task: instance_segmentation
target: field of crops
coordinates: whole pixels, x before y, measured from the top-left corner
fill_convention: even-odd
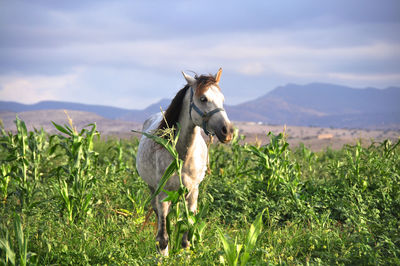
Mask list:
[[[155,244],[155,215],[149,212],[150,204],[146,204],[151,194],[135,170],[135,158],[138,142],[136,138],[121,140],[99,138],[94,124],[78,131],[71,126],[54,125],[60,131],[60,135],[49,135],[42,131],[28,132],[23,121],[16,119],[18,133],[0,132],[0,265],[50,265],[91,265],[102,264],[151,265],[161,263],[167,265],[236,265],[295,264],[400,265],[400,140],[393,142],[389,140],[366,147],[360,144],[344,147],[340,150],[327,150],[315,153],[303,146],[293,149],[286,142],[284,133],[276,135],[266,133],[269,143],[263,146],[246,144],[240,136],[229,145],[211,145],[209,171],[200,188],[198,214],[185,213],[182,198],[186,191],[170,192],[169,200],[175,203],[170,215],[170,256],[165,258],[157,254]],[[191,249],[181,250],[179,236],[187,229],[190,233]]]

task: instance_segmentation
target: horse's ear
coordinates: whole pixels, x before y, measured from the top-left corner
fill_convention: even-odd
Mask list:
[[[185,79],[190,86],[193,86],[196,82],[195,78],[194,78],[187,74],[182,71],[182,73]]]
[[[220,68],[215,76],[216,83],[218,84],[219,83],[222,72],[222,68]]]

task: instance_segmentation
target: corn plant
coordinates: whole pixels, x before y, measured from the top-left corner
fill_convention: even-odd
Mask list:
[[[307,171],[309,175],[313,175],[316,173],[316,169],[314,168],[316,160],[318,159],[317,155],[312,151],[306,147],[303,143],[300,143],[298,148],[295,151],[296,155],[298,155],[305,163],[305,165],[303,171]]]
[[[28,140],[27,135],[27,130],[26,126],[24,122],[17,118],[16,123],[18,134],[14,137],[16,137],[16,143],[17,145],[15,151],[16,158],[18,161],[18,170],[16,177],[19,183],[19,186],[22,197],[21,197],[23,205],[29,201],[33,192],[34,186],[35,184],[28,181],[28,165],[29,163],[27,159]]]
[[[186,214],[185,210],[184,201],[179,195],[183,192],[178,190],[176,194],[175,191],[165,191],[168,196],[164,201],[172,201],[172,210],[167,217],[167,229],[168,233],[171,237],[171,253],[177,253],[180,249],[181,245],[181,241],[184,234],[187,233],[189,242],[192,249],[196,249],[198,243],[201,243],[203,234],[207,224],[204,220],[204,218],[208,211],[208,204],[204,204],[199,206],[199,211],[195,214],[189,211]],[[172,227],[172,220],[176,224]],[[182,213],[182,209],[184,210]]]
[[[126,209],[118,209],[118,212],[122,213],[127,216],[131,216],[134,217],[134,223],[137,224],[143,223],[145,220],[145,206],[144,202],[147,198],[144,191],[141,189],[137,190],[135,193],[130,190],[131,189],[127,189],[126,194],[127,197],[132,204],[133,206],[133,212]]]
[[[222,243],[224,251],[225,259],[221,258],[221,262],[226,263],[231,266],[239,265],[239,260],[241,265],[245,265],[248,261],[252,252],[255,248],[257,240],[261,233],[262,233],[263,227],[262,217],[265,210],[258,214],[255,220],[248,230],[243,244],[238,244],[237,235],[234,241],[228,236],[218,227],[217,230],[219,238]]]
[[[15,238],[17,243],[16,248],[16,252],[13,248],[11,242],[12,242],[8,234],[8,231],[5,232],[5,238],[0,238],[0,249],[5,253],[5,257],[0,260],[3,265],[7,265],[9,262],[13,265],[37,265],[37,254],[28,251],[28,245],[29,233],[24,232],[20,216],[16,214],[14,216],[14,224]]]
[[[2,255],[2,257],[0,257],[0,263],[3,265],[8,265],[8,263],[11,263],[13,265],[15,265],[15,253],[13,249],[12,250],[11,242],[10,238],[8,234],[8,231],[5,231],[5,236],[2,238],[0,238],[0,255]],[[4,253],[3,255],[1,252],[2,250]]]
[[[350,150],[346,151],[347,158],[346,163],[346,167],[351,171],[346,171],[345,178],[349,180],[350,181],[352,185],[358,185],[361,189],[363,191],[367,188],[368,184],[368,182],[367,177],[362,175],[362,163],[361,161],[363,156],[365,156],[366,150],[362,147],[360,142],[358,141],[355,147],[354,152]]]
[[[29,233],[25,234],[23,229],[22,226],[20,218],[18,215],[15,215],[14,222],[15,232],[18,244],[18,248],[19,262],[20,265],[26,265],[31,262],[36,255],[35,253],[29,252],[28,251],[28,245]]]
[[[95,170],[98,154],[93,151],[93,138],[99,135],[94,124],[90,124],[91,129],[83,129],[79,132],[73,127],[70,121],[71,128],[67,125],[62,126],[53,122],[53,125],[61,132],[67,136],[53,135],[50,139],[52,146],[50,150],[50,154],[54,154],[57,147],[60,147],[66,155],[67,159],[64,165],[57,167],[56,172],[59,182],[56,186],[64,210],[66,210],[68,221],[73,224],[77,219],[83,218],[91,212],[93,197],[93,186],[95,182],[95,178],[93,174]]]
[[[123,141],[119,140],[116,146],[112,146],[107,149],[108,152],[112,154],[110,163],[107,167],[107,172],[110,172],[114,174],[120,172],[124,172],[127,168],[127,166],[123,158],[123,153],[124,155],[122,142]]]
[[[298,192],[300,181],[300,168],[298,164],[290,161],[289,156],[288,144],[286,140],[283,132],[276,136],[271,132],[267,133],[270,138],[270,143],[266,145],[259,147],[252,145],[245,147],[246,150],[254,155],[258,158],[258,165],[253,169],[257,177],[261,179],[261,181],[266,182],[266,192],[274,192],[281,188],[285,189],[291,196],[294,203],[297,205],[301,204],[298,198]]]
[[[16,158],[14,154],[16,149],[15,138],[12,132],[5,132],[4,128],[0,127],[0,149],[5,151],[6,157],[1,159],[0,174],[0,185],[1,201],[5,204],[8,196],[8,189],[12,176],[12,166],[13,162]]]
[[[17,193],[19,196],[22,208],[30,209],[38,202],[34,202],[33,196],[38,192],[36,188],[41,179],[40,168],[43,162],[43,155],[47,148],[46,136],[43,130],[35,130],[32,132],[28,132],[25,122],[21,120],[17,116],[15,121],[18,134],[14,135],[10,132],[6,133],[3,128],[1,131],[1,142],[8,152],[8,155],[5,160],[5,165],[1,168],[2,183],[1,188],[2,190],[3,200],[5,200],[7,196],[7,190],[10,179],[14,179],[17,183]]]
[[[8,195],[8,188],[11,178],[11,165],[9,164],[2,164],[0,167],[0,201],[4,203],[6,203],[6,202]]]

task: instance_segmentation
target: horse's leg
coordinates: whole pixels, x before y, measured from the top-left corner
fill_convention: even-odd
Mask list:
[[[165,256],[168,256],[168,241],[169,239],[167,230],[166,225],[166,218],[168,214],[171,202],[163,202],[161,201],[162,197],[161,198],[159,194],[158,196],[157,194],[156,199],[158,222],[158,229],[156,238],[157,244],[158,242],[157,247],[160,253]]]
[[[186,200],[187,202],[189,211],[196,213],[197,207],[198,192],[198,188],[193,188],[187,196]],[[188,248],[190,244],[188,240],[188,232],[185,232],[182,239],[182,243],[181,243],[183,248]]]
[[[151,200],[151,204],[153,209],[155,213],[157,218],[158,218],[157,206],[156,201],[156,197],[155,197]],[[155,190],[155,189],[150,186],[149,187],[151,193],[151,197],[154,194]]]

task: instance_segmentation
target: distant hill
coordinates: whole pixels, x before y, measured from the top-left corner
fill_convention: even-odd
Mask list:
[[[167,99],[163,99],[158,102],[153,104],[142,110],[128,109],[107,106],[99,105],[93,105],[77,103],[56,101],[42,101],[38,103],[34,104],[23,104],[15,102],[5,101],[0,101],[0,112],[16,112],[16,113],[29,111],[48,110],[72,110],[88,112],[94,113],[105,118],[117,120],[131,121],[138,122],[143,122],[147,117],[153,113],[160,111],[160,106],[165,110],[168,106],[171,101]]]
[[[243,121],[262,122],[272,124],[282,124],[304,126],[363,128],[400,128],[400,88],[394,87],[383,89],[370,88],[358,89],[337,85],[321,83],[314,83],[306,85],[289,84],[285,86],[278,87],[265,95],[253,100],[236,105],[225,106],[230,118],[235,121]],[[91,105],[66,102],[46,101],[31,105],[27,105],[14,102],[0,101],[0,115],[6,111],[16,113],[41,110],[62,109],[91,112],[107,119],[129,121],[141,123],[151,114],[159,111],[161,106],[165,111],[171,100],[164,99],[141,110],[127,109],[97,105]]]
[[[71,110],[67,110],[68,115],[72,120],[74,125],[78,130],[83,128],[90,124],[96,123],[98,131],[105,135],[126,136],[132,135],[131,131],[132,129],[139,130],[142,128],[140,123],[116,120],[109,119],[90,112]],[[24,121],[29,130],[38,129],[43,128],[46,132],[53,133],[58,132],[51,122],[53,121],[56,123],[61,125],[68,124],[67,116],[63,110],[37,110],[35,111],[30,111],[18,112],[18,117]],[[17,114],[14,112],[6,112],[2,111],[0,114],[0,119],[1,119],[5,129],[10,130],[17,130],[14,122]]]
[[[110,119],[117,119],[125,114],[128,110],[120,108],[98,105],[93,105],[77,103],[68,102],[52,101],[44,101],[34,104],[23,104],[14,102],[0,101],[0,111],[19,112],[31,111],[42,110],[54,110],[58,109],[67,110],[76,110],[80,111],[91,112],[103,117]]]
[[[152,114],[159,112],[160,112],[160,107],[165,111],[169,105],[171,101],[171,99],[163,99],[158,102],[153,104],[142,110],[129,110],[120,116],[118,119],[126,121],[135,121],[142,122],[148,117]]]
[[[303,85],[289,84],[285,86],[279,87],[263,96],[248,102],[227,108],[233,120],[254,121],[259,121],[274,124],[284,124],[295,125],[331,127],[383,128],[395,127],[399,128],[400,122],[400,88],[375,89],[375,88],[358,89],[342,86],[320,83],[312,83],[314,84]]]
[[[399,103],[400,97],[400,88],[374,89],[376,88],[357,89],[336,85],[320,83],[312,83],[312,84],[301,86],[302,85],[289,84],[283,87],[279,87],[269,93],[261,98],[276,99],[283,100],[289,104],[306,107],[321,112],[328,114],[348,114],[375,113],[400,112],[400,107]]]

